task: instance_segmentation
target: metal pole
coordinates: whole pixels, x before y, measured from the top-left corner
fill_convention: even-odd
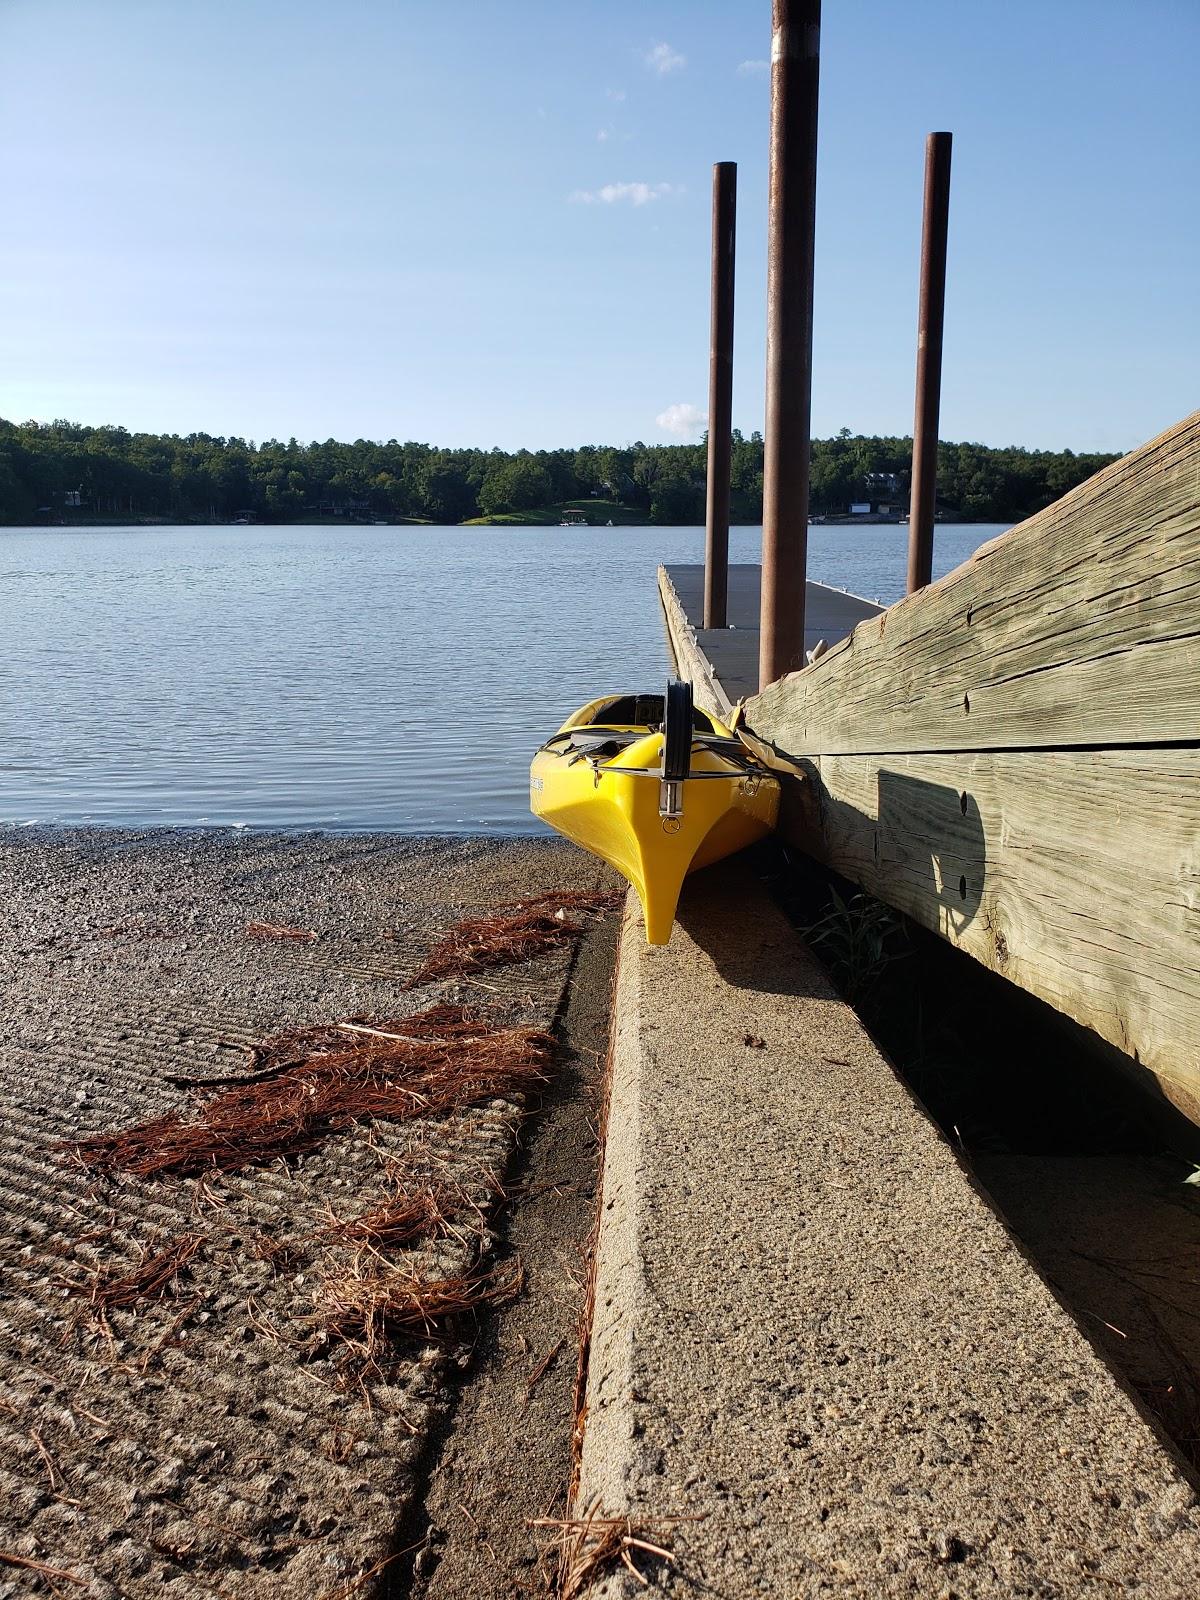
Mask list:
[[[811,369],[820,26],[821,0],[773,0],[767,316],[767,362],[759,678],[761,687],[804,664],[804,627],[811,418]]]
[[[719,162],[713,167],[710,369],[708,424],[704,628],[727,627],[728,553],[730,486],[736,223],[736,162]]]
[[[931,582],[939,420],[952,137],[949,131],[928,134],[926,149],[923,228],[921,258],[913,454],[910,497],[907,591],[913,593]]]

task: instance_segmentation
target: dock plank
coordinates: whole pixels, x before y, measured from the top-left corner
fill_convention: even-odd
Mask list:
[[[990,544],[948,577],[866,622],[819,660],[748,698],[743,734],[772,764],[809,780],[787,786],[781,829],[826,864],[1073,1018],[1124,1054],[1133,1072],[1150,1071],[1167,1097],[1200,1124],[1200,980],[1196,959],[1200,898],[1200,415],[1199,411]]]

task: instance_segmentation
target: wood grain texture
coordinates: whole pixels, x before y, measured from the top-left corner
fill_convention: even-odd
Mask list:
[[[825,756],[801,763],[808,781],[795,785],[782,828],[793,840],[841,873],[1100,1035],[1159,1078],[1168,1096],[1197,1121],[1200,1113],[1200,750],[939,754],[891,757]]]
[[[1149,444],[1105,469],[1050,507],[984,547],[954,573],[860,626],[811,667],[783,678],[746,702],[746,721],[756,734],[789,755],[1114,746],[1200,740],[1200,416],[1199,411]]]

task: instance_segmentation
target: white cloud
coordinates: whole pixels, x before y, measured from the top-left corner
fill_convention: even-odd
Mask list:
[[[597,140],[600,142],[607,142],[612,136],[612,130],[608,128],[600,128],[597,133]]]
[[[737,75],[747,77],[767,73],[770,65],[766,59],[751,59],[742,61],[736,69]]]
[[[568,197],[572,203],[591,204],[613,204],[628,202],[637,207],[643,206],[660,198],[684,192],[681,187],[666,183],[648,184],[644,182],[620,182],[607,184],[596,190],[576,190]]]
[[[681,54],[673,50],[671,46],[663,41],[652,46],[644,58],[645,65],[662,77],[682,68],[686,65],[686,58]]]
[[[626,91],[622,89],[612,89],[610,88],[605,91],[606,97],[615,102],[623,102],[627,99]]]
[[[691,403],[676,403],[669,406],[655,418],[656,424],[665,431],[685,439],[698,439],[707,426],[707,414]]]

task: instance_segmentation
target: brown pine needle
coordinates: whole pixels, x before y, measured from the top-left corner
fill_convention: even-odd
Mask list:
[[[565,1345],[566,1341],[564,1337],[560,1337],[550,1348],[534,1369],[527,1380],[525,1397],[523,1409],[527,1409],[534,1390],[548,1371]]]
[[[403,1556],[421,1547],[425,1541],[421,1540],[378,1561],[356,1576],[338,1585],[333,1589],[323,1591],[317,1600],[346,1600],[374,1577]]]
[[[386,1031],[355,1022],[340,1022],[334,1025],[340,1031],[404,1043],[413,1043],[420,1042],[416,1036]]]
[[[618,908],[624,904],[626,893],[625,889],[555,890],[509,902],[502,902],[497,908],[500,912],[526,911],[531,909],[557,911],[575,910],[586,913],[598,914]]]
[[[378,1258],[357,1259],[348,1269],[324,1274],[311,1320],[323,1328],[328,1338],[346,1348],[345,1372],[360,1384],[384,1371],[397,1338],[438,1338],[448,1324],[485,1306],[514,1298],[524,1283],[524,1271],[517,1262],[503,1275],[495,1271],[424,1280],[413,1268],[391,1267]]]
[[[268,1263],[276,1277],[286,1273],[293,1273],[306,1259],[305,1242],[292,1241],[277,1239],[263,1232],[252,1238],[249,1244],[250,1253],[258,1259]]]
[[[56,1493],[60,1482],[65,1484],[66,1480],[64,1475],[49,1451],[39,1433],[36,1429],[29,1429],[29,1436],[43,1461],[48,1476],[50,1492]]]
[[[343,1338],[382,1336],[395,1332],[429,1335],[449,1318],[489,1302],[511,1297],[519,1288],[523,1277],[519,1269],[502,1280],[494,1275],[458,1276],[428,1281],[413,1273],[387,1271],[365,1277],[355,1272],[327,1276],[322,1286],[325,1305],[333,1313],[329,1330]]]
[[[430,1187],[414,1193],[399,1190],[369,1210],[347,1220],[335,1221],[322,1233],[343,1242],[364,1244],[380,1252],[409,1245],[421,1239],[445,1232],[452,1208],[449,1196]]]
[[[643,1587],[649,1587],[649,1581],[632,1559],[632,1551],[641,1551],[674,1565],[677,1559],[668,1548],[645,1537],[646,1529],[633,1523],[629,1517],[609,1517],[598,1514],[598,1502],[593,1502],[581,1518],[529,1518],[527,1525],[534,1530],[552,1530],[554,1536],[546,1551],[556,1557],[560,1600],[577,1600],[605,1571],[622,1564]],[[668,1529],[683,1521],[702,1520],[702,1513],[694,1516],[660,1516],[649,1519],[652,1524]]]
[[[45,1563],[10,1552],[0,1550],[0,1562],[26,1569],[46,1577],[66,1580],[80,1586],[86,1586],[86,1580],[74,1573]]]
[[[308,943],[314,942],[319,936],[315,929],[272,924],[267,922],[251,921],[246,928],[246,937],[257,939],[272,939]]]

